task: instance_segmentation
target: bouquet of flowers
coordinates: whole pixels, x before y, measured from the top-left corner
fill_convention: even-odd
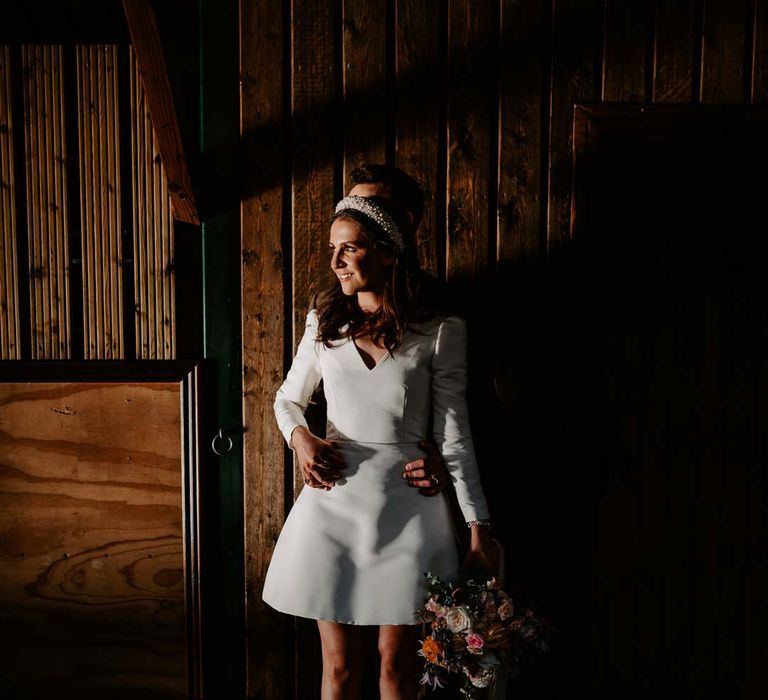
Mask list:
[[[477,698],[482,689],[494,685],[502,674],[518,677],[521,663],[530,663],[538,653],[546,652],[549,648],[549,639],[555,628],[548,619],[537,617],[531,609],[517,610],[511,597],[502,590],[502,582],[495,577],[487,578],[484,572],[474,569],[456,584],[444,581],[430,572],[424,574],[429,582],[430,595],[418,612],[422,625],[421,647],[417,653],[424,658],[424,673],[419,683],[433,689],[447,685],[452,678],[461,678],[461,693],[468,698]],[[432,630],[426,634],[427,623]]]

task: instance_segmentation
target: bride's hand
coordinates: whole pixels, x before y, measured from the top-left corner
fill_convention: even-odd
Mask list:
[[[486,535],[482,540],[475,542],[473,541],[465,557],[460,570],[460,575],[466,574],[473,568],[480,568],[490,578],[494,576],[499,576],[500,556],[499,548],[495,541]],[[500,576],[503,578],[503,571]]]
[[[335,485],[335,480],[342,476],[340,469],[347,468],[342,456],[335,446],[335,442],[325,440],[315,435],[302,426],[297,426],[292,433],[291,442],[296,452],[305,483],[309,486],[328,490]]]

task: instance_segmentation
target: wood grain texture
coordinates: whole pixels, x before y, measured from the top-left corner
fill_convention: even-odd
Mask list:
[[[701,64],[701,80],[698,94],[702,103],[738,103],[744,101],[746,93],[745,64],[746,34],[750,19],[747,10],[748,0],[732,0],[726,3],[715,0],[705,0],[704,7]]]
[[[336,74],[334,24],[337,20],[331,0],[316,2],[292,0],[292,108],[294,143],[292,197],[294,334],[293,345],[295,350],[302,335],[309,303],[313,294],[331,284],[335,278],[330,268],[328,252],[329,219],[334,208],[334,165],[338,156],[336,123]],[[297,490],[304,482],[297,477]]]
[[[448,40],[450,61],[449,66],[448,99],[447,236],[446,275],[448,280],[471,280],[485,272],[489,263],[489,178],[491,157],[489,123],[491,86],[495,86],[498,34],[494,30],[498,17],[498,5],[490,0],[471,2],[467,0],[452,0],[449,4]],[[497,169],[495,148],[493,170]]]
[[[387,4],[385,0],[343,0],[342,5],[343,12],[342,23],[343,32],[342,59],[344,103],[344,141],[343,190],[346,195],[352,185],[348,175],[352,170],[363,163],[384,163],[386,158],[387,116],[389,110],[387,90],[387,47],[386,22]]]
[[[12,110],[10,46],[0,46],[0,359],[12,360],[21,358],[20,333],[19,284],[17,256],[17,241],[18,237],[16,203],[16,186],[14,168],[14,122]]]
[[[512,0],[501,0],[501,51],[502,59],[499,69],[498,131],[496,141],[498,145],[497,251],[496,256],[499,269],[508,269],[508,265],[539,256],[541,206],[540,192],[542,168],[542,107],[546,88],[541,79],[543,68],[543,43],[546,28],[545,1],[519,3]]]
[[[180,383],[21,383],[0,383],[0,554],[4,562],[0,579],[0,619],[4,632],[0,641],[4,682],[21,682],[26,697],[43,697],[53,693],[84,697],[126,697],[127,688],[139,695],[187,697],[185,576],[185,572]]]
[[[156,135],[153,128],[133,51],[130,55],[131,133],[132,150],[131,155],[133,203],[133,237],[136,343],[136,357],[146,359],[171,359],[175,357],[175,291],[173,262],[173,219],[166,175],[157,145]]]
[[[656,0],[654,18],[653,75],[652,102],[657,103],[684,103],[693,101],[696,90],[694,84],[694,47],[697,46],[694,11],[696,5],[694,0]]]
[[[604,35],[603,39],[601,100],[607,102],[646,102],[646,41],[648,33],[649,13],[649,2],[639,2],[635,0],[607,0],[605,4]]]
[[[118,47],[114,45],[91,45],[76,47],[77,65],[80,184],[80,206],[83,285],[84,359],[118,359],[124,357],[123,328],[123,286],[122,282],[120,146],[117,56]]]
[[[572,139],[573,103],[579,101],[593,101],[599,98],[597,78],[602,32],[602,12],[598,0],[557,0],[554,4],[552,23],[552,44],[550,96],[547,202],[547,251],[559,250],[569,240],[572,160],[573,143]]]
[[[61,46],[26,45],[22,48],[24,81],[25,167],[26,172],[28,255],[30,287],[30,304],[33,359],[64,359],[70,357],[69,298],[69,257],[66,168],[67,148],[64,131],[63,50]]]
[[[262,601],[261,592],[268,565],[284,520],[287,503],[293,496],[284,490],[286,465],[283,436],[274,427],[272,403],[283,378],[283,345],[285,322],[283,303],[283,256],[281,241],[283,221],[283,181],[286,141],[280,125],[284,119],[284,55],[283,16],[273,2],[240,2],[241,24],[240,62],[240,128],[247,162],[259,165],[247,169],[248,177],[241,202],[243,402],[243,459],[245,484],[259,484],[258,488],[244,488],[246,622],[248,630],[269,629],[270,634],[249,634],[246,649],[246,691],[247,697],[292,698],[291,647],[293,624]]]
[[[174,218],[191,224],[199,223],[191,181],[187,165],[160,38],[153,8],[150,0],[122,0],[134,50],[138,58],[140,76],[146,96],[148,110],[156,135],[158,149],[166,168]]]
[[[336,29],[340,20],[336,13],[337,3],[332,0],[291,0],[291,74],[293,153],[292,196],[292,220],[291,224],[293,285],[292,296],[293,339],[290,345],[292,358],[304,331],[309,302],[314,293],[337,282],[331,269],[328,252],[329,220],[334,208],[337,183],[335,176],[336,168],[343,156],[339,129],[340,119],[336,89],[339,66],[337,60]],[[311,698],[317,695],[321,674],[321,652],[316,623],[311,620],[297,620],[294,667],[302,671],[295,676],[297,698]],[[286,494],[286,499],[296,499],[305,485],[296,458],[293,452],[293,494]]]
[[[750,64],[751,68],[750,84],[750,101],[754,104],[765,104],[768,100],[768,0],[755,0],[754,7],[753,27],[754,35]]]
[[[445,194],[444,167],[440,167],[439,162],[445,162],[444,140],[439,133],[445,133],[443,105],[447,78],[447,64],[440,49],[442,27],[440,21],[440,8],[427,0],[404,0],[396,2],[395,36],[396,94],[397,99],[395,165],[414,177],[422,186],[425,200],[422,220],[416,232],[416,241],[421,266],[433,275],[438,275],[444,268],[444,247],[438,240],[445,230]]]
[[[707,373],[724,371],[723,358],[691,354],[691,343],[702,337],[726,338],[729,313],[718,307],[659,308],[656,320],[644,311],[605,319],[612,337],[594,354],[609,353],[615,376],[600,376],[602,394],[586,391],[570,410],[568,390],[579,382],[572,337],[593,337],[567,315],[582,292],[592,260],[580,256],[573,232],[587,230],[603,195],[581,191],[573,159],[590,160],[578,143],[590,142],[590,120],[578,112],[600,103],[615,110],[637,104],[637,121],[614,125],[642,133],[653,114],[701,100],[706,85],[713,103],[765,102],[765,2],[741,0],[741,8],[695,0],[579,0],[428,3],[424,0],[293,2],[283,26],[263,2],[241,7],[246,24],[241,28],[241,130],[248,162],[265,164],[258,173],[249,174],[243,204],[244,405],[248,420],[267,423],[245,439],[253,456],[248,465],[248,595],[253,596],[284,513],[302,486],[294,470],[294,494],[286,494],[280,467],[263,465],[280,447],[269,404],[284,369],[265,339],[283,338],[286,359],[294,356],[311,294],[333,282],[326,259],[327,222],[337,195],[349,188],[348,173],[362,158],[379,158],[388,131],[394,130],[394,162],[425,185],[426,207],[417,240],[421,264],[431,273],[470,285],[478,300],[488,290],[513,319],[512,338],[493,325],[497,305],[471,335],[474,391],[514,406],[478,430],[479,452],[498,459],[486,425],[518,431],[517,463],[541,465],[542,472],[587,451],[599,468],[624,467],[613,492],[593,513],[603,529],[595,535],[595,559],[616,575],[597,582],[593,670],[602,693],[652,691],[653,680],[702,693],[709,682],[728,683],[713,664],[722,650],[722,668],[736,668],[743,652],[743,673],[754,675],[759,652],[734,639],[738,625],[722,618],[714,627],[701,611],[715,594],[717,554],[705,550],[707,537],[727,548],[717,524],[730,523],[728,533],[759,527],[764,517],[753,466],[725,476],[718,455],[692,454],[682,436],[712,431],[716,439],[756,445],[755,412],[763,406],[742,375],[723,388]],[[281,671],[265,672],[259,661],[260,641],[250,643],[251,688],[291,693],[278,685],[284,669],[294,672],[296,697],[316,697],[320,664],[306,660],[319,652],[313,621],[296,620],[296,654],[290,658],[277,626],[273,659],[285,653]],[[541,561],[542,569],[524,574],[543,591],[560,565],[545,561],[544,542],[562,548],[564,515],[520,545],[529,562]],[[607,447],[599,436],[584,448],[578,427],[583,396],[611,401],[617,414],[605,416],[614,443]],[[636,198],[627,210],[615,212],[616,232],[590,251],[622,282],[609,254],[651,206]],[[565,626],[574,607],[556,584],[542,596],[561,609]],[[726,404],[738,417],[722,428],[704,414]],[[665,245],[679,245],[672,234],[646,250],[663,271]],[[546,478],[520,471],[516,484],[549,487]],[[291,193],[281,198],[279,167],[292,168]],[[249,610],[249,626],[259,632],[263,619],[257,601]],[[667,576],[638,572],[658,555]],[[686,401],[705,394],[703,414],[691,412]],[[713,575],[699,584],[691,572],[692,561]],[[745,579],[742,594],[754,602],[760,587]],[[561,558],[577,567],[582,554],[561,548]],[[694,651],[684,631],[693,624],[701,634]],[[286,142],[281,125],[289,97],[292,104]],[[731,601],[741,600],[732,578],[723,585]],[[378,114],[383,79],[389,114]],[[290,308],[283,311],[284,285],[292,283]],[[733,619],[742,619],[746,604],[732,604]],[[484,424],[491,400],[476,403]],[[733,499],[725,507],[717,500],[719,487]],[[700,490],[696,506],[688,496],[692,483]],[[557,505],[579,520],[564,497]],[[747,396],[741,415],[735,406],[737,395]],[[540,447],[561,437],[566,447]],[[693,550],[692,533],[707,532]],[[572,193],[593,199],[582,208]],[[715,506],[717,520],[703,522]],[[663,555],[653,548],[668,541]],[[597,302],[611,301],[605,289]],[[731,504],[748,504],[742,513]]]

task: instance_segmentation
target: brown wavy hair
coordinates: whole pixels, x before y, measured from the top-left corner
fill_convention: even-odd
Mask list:
[[[363,329],[369,330],[374,343],[378,345],[382,339],[386,347],[392,355],[407,330],[420,331],[411,325],[432,319],[438,313],[427,290],[428,285],[427,276],[421,268],[413,240],[405,234],[404,249],[400,250],[376,222],[357,210],[347,209],[334,214],[329,220],[328,225],[338,219],[348,219],[358,224],[375,249],[382,249],[393,254],[394,260],[388,267],[388,274],[385,279],[381,307],[367,320],[357,302],[357,296],[344,294],[340,283],[336,281],[332,286],[316,294],[310,306],[317,309],[318,321],[317,339],[329,346],[333,340],[355,337]],[[397,205],[382,197],[368,197],[393,217],[401,233],[407,231],[407,221]]]

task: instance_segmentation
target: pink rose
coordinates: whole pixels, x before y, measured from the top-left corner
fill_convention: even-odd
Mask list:
[[[483,636],[477,633],[472,632],[465,636],[467,646],[472,653],[477,653],[476,650],[482,650],[484,644],[484,640]]]

